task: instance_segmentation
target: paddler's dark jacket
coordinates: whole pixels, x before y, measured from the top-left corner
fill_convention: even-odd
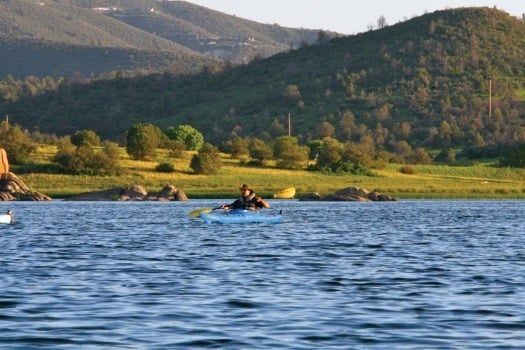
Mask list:
[[[245,197],[242,197],[238,199],[228,206],[231,207],[229,208],[236,209],[252,210],[254,211],[260,208],[264,207],[264,205],[258,201],[254,192],[252,192],[249,196]]]

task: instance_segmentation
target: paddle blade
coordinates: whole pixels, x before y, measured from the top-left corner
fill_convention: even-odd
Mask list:
[[[200,208],[198,209],[192,210],[189,215],[192,217],[200,217],[200,213],[202,212],[207,213],[211,212],[213,210],[210,208]]]
[[[205,208],[199,208],[194,210],[193,210],[188,214],[192,217],[199,217],[201,212],[202,211],[207,209]]]

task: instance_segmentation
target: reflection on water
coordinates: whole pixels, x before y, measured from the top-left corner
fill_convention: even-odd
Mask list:
[[[0,344],[2,348],[130,348],[298,349],[361,348],[468,349],[523,348],[525,344],[525,313],[522,306],[525,296],[524,201],[405,201],[382,203],[319,203],[292,201],[270,201],[274,208],[284,210],[285,223],[275,225],[223,225],[205,224],[189,216],[191,209],[217,206],[217,201],[193,200],[186,202],[159,203],[73,202],[3,203],[2,207],[15,209],[16,224],[0,226]]]

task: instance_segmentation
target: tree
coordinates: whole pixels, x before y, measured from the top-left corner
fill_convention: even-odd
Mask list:
[[[115,143],[105,142],[104,147],[101,151],[95,152],[91,146],[84,144],[73,148],[73,145],[65,143],[59,147],[57,154],[55,155],[54,160],[60,164],[67,173],[78,174],[86,174],[90,175],[103,174],[119,174],[121,171],[119,154],[117,145]]]
[[[351,111],[346,111],[341,117],[339,122],[339,126],[337,129],[337,136],[339,140],[346,141],[350,141],[351,139],[352,133],[354,128],[356,128],[355,121],[355,117]]]
[[[357,166],[364,167],[369,167],[372,165],[372,161],[371,157],[368,153],[364,151],[361,145],[356,145],[349,142],[344,144],[344,148],[342,154],[342,162],[351,163]]]
[[[185,146],[187,150],[200,150],[204,143],[204,139],[203,134],[196,129],[189,125],[180,125],[177,127],[168,127],[165,132],[165,133],[170,140],[176,140],[182,142]]]
[[[23,131],[18,125],[12,126],[6,121],[0,122],[0,148],[4,148],[8,156],[9,162],[12,164],[22,164],[28,161],[32,152],[36,151],[36,146],[33,144],[26,131]]]
[[[500,161],[499,165],[504,167],[508,167],[525,168],[525,143],[521,143],[511,148],[504,156]]]
[[[341,161],[342,158],[343,146],[340,142],[335,139],[328,138],[324,140],[323,144],[319,152],[318,163],[317,167],[321,168],[325,167],[332,168],[333,165]]]
[[[385,16],[381,15],[377,20],[377,26],[379,29],[383,29],[384,28],[388,25]]]
[[[70,172],[76,174],[86,174],[93,175],[94,173],[92,164],[94,157],[94,151],[90,146],[82,145],[77,147],[70,159],[66,169]]]
[[[214,146],[206,142],[199,151],[199,152],[192,157],[190,164],[191,169],[193,169],[196,174],[203,174],[208,175],[217,173],[220,169],[222,165],[220,158],[219,150]]]
[[[272,159],[273,155],[273,151],[272,149],[267,143],[260,139],[255,138],[250,141],[249,149],[251,157],[258,160],[261,164],[266,160]]]
[[[185,146],[182,141],[174,140],[169,140],[166,145],[167,150],[168,148],[169,154],[170,156],[176,158],[184,158],[184,154]]]
[[[321,30],[319,32],[318,30],[316,42],[318,44],[322,44],[328,42],[330,38],[328,34],[325,31]]]
[[[301,94],[298,86],[294,84],[291,84],[286,87],[284,92],[283,95],[288,101],[295,102],[299,101],[301,98]]]
[[[288,132],[287,131],[283,124],[279,122],[279,121],[276,117],[272,123],[268,131],[273,137],[278,137],[286,134]]]
[[[432,158],[424,148],[420,147],[417,147],[412,153],[412,154],[407,157],[407,159],[410,163],[415,164],[430,164],[434,163]]]
[[[94,158],[92,164],[94,168],[96,173],[103,174],[120,174],[122,170],[120,163],[120,157],[117,144],[107,141],[103,143],[104,148],[99,152],[95,153]]]
[[[316,131],[317,136],[322,139],[327,137],[329,138],[333,137],[335,133],[335,129],[332,124],[326,121],[324,121],[317,126]]]
[[[407,142],[403,140],[401,141],[397,141],[394,145],[394,151],[396,155],[405,159],[409,157],[412,153],[412,149],[411,145]]]
[[[159,128],[151,124],[146,124],[141,123],[133,125],[128,131],[126,138],[126,151],[133,159],[140,160],[144,160],[148,157],[153,155],[161,143],[163,133]]]
[[[302,169],[307,165],[308,161],[309,148],[305,146],[300,146],[296,144],[291,145],[285,150],[280,154],[280,159],[277,165],[278,168],[289,169]]]
[[[249,142],[245,139],[237,136],[233,138],[227,142],[227,145],[229,149],[229,152],[233,158],[238,159],[243,158],[241,157],[249,155]]]
[[[454,149],[453,148],[449,148],[447,151],[447,163],[452,164],[456,161],[456,153]]]
[[[100,144],[100,139],[99,137],[94,131],[90,130],[78,130],[71,138],[71,142],[76,146],[86,145],[93,146],[99,146]]]
[[[273,154],[275,158],[281,158],[282,154],[283,154],[290,151],[292,147],[296,146],[298,145],[298,141],[296,137],[282,136],[277,138],[276,137],[275,142],[273,148]]]

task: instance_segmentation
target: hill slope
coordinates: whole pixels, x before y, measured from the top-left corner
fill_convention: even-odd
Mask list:
[[[107,0],[103,1],[63,0],[46,1],[26,0],[0,0],[0,50],[8,52],[8,56],[0,56],[0,77],[10,75],[21,78],[29,75],[58,77],[59,67],[70,66],[60,75],[68,77],[73,69],[88,77],[94,71],[82,68],[86,63],[92,67],[99,61],[101,66],[95,73],[105,72],[109,70],[126,70],[141,69],[140,65],[125,61],[120,65],[114,65],[113,49],[118,49],[117,56],[124,50],[132,50],[128,54],[136,57],[138,51],[155,71],[167,70],[175,63],[184,65],[193,59],[211,65],[218,59],[226,59],[235,62],[247,61],[257,56],[264,57],[283,51],[302,42],[313,42],[318,32],[312,30],[286,29],[278,26],[264,25],[230,16],[182,1],[172,2],[152,0]],[[53,58],[58,65],[48,72],[42,67],[33,71],[31,65],[23,63],[33,56],[36,65],[41,54]],[[89,57],[85,59],[75,54],[80,46]],[[104,47],[106,53],[93,62],[91,58],[99,52]],[[17,57],[24,57],[23,61],[12,67]],[[28,55],[27,47],[34,45],[32,54]],[[45,66],[51,66],[52,62],[46,62]],[[171,62],[166,62],[167,57],[171,58]],[[95,52],[89,53],[91,47]],[[164,57],[157,61],[158,56]]]
[[[118,138],[135,122],[150,122],[162,127],[187,123],[202,131],[208,141],[221,142],[235,135],[260,137],[264,139],[285,134],[286,114],[291,113],[293,134],[304,142],[325,136],[334,136],[341,140],[359,142],[373,149],[393,149],[403,140],[414,147],[420,146],[445,148],[460,145],[486,145],[507,143],[522,140],[525,134],[524,122],[525,70],[522,60],[525,55],[525,23],[498,10],[487,8],[467,8],[435,12],[383,29],[305,47],[215,74],[203,74],[176,78],[168,75],[142,77],[134,79],[98,82],[87,85],[64,86],[59,91],[3,105],[2,109],[14,121],[30,129],[68,135],[79,129],[92,129],[104,137]],[[488,81],[493,80],[492,109],[488,114]]]

